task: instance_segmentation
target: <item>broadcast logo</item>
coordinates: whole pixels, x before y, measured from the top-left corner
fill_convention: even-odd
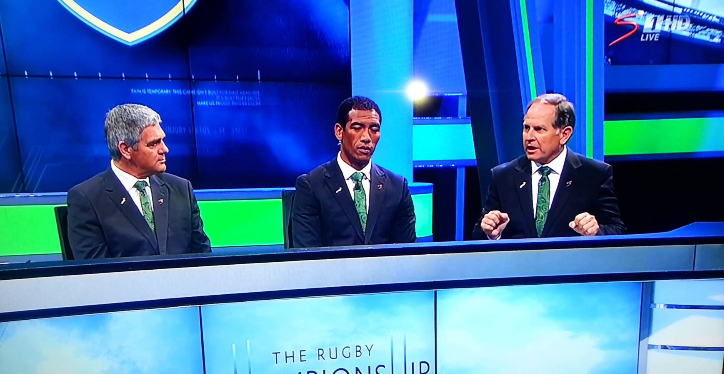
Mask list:
[[[610,43],[609,47],[621,42],[635,34],[639,29],[639,22],[643,20],[643,27],[641,35],[639,39],[643,42],[658,42],[662,31],[669,32],[688,32],[691,26],[691,18],[687,15],[674,15],[646,14],[643,10],[639,10],[635,13],[628,13],[621,15],[614,20],[614,25],[619,26],[633,27],[630,31]]]
[[[134,0],[112,1],[84,0],[58,0],[69,12],[93,28],[105,35],[115,40],[130,46],[143,42],[159,34],[177,21],[195,4],[196,0]]]

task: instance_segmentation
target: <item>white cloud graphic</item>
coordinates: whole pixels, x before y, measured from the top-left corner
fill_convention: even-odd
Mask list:
[[[722,360],[724,356],[721,352],[693,352],[671,351],[663,351],[649,350],[647,360],[647,373],[658,374],[677,374],[686,373],[709,374],[717,374],[722,373]]]
[[[575,331],[553,316],[549,316],[544,305],[530,297],[514,301],[507,297],[498,297],[503,294],[484,290],[459,291],[438,302],[441,307],[438,316],[439,340],[438,363],[441,374],[494,373],[519,374],[582,374],[593,373],[615,362],[627,359],[623,353],[603,348],[602,344],[607,338],[585,330]],[[446,308],[447,304],[455,307]]]
[[[5,324],[6,330],[0,345],[0,374],[124,374],[197,373],[200,369],[200,352],[199,331],[193,329],[195,320],[189,320],[183,310],[179,315],[176,310],[152,310],[144,311],[113,313],[102,319],[95,316],[82,316],[13,322]]]
[[[699,347],[720,347],[724,346],[724,313],[720,311],[694,311],[694,313],[705,314],[707,315],[686,315],[692,313],[692,311],[680,310],[657,310],[658,313],[654,314],[654,328],[659,320],[668,325],[651,335],[648,340],[649,344],[658,345],[690,346]],[[674,318],[682,318],[679,320],[672,322],[670,321]]]
[[[30,374],[73,374],[77,373],[92,374],[102,374],[108,372],[114,364],[100,353],[99,355],[93,343],[82,341],[72,334],[67,334],[44,323],[36,321],[26,321],[9,324],[6,337],[11,334],[8,338],[3,340],[0,350],[0,373],[5,374],[25,373]],[[14,334],[12,330],[18,330]]]
[[[245,373],[247,363],[246,340],[251,339],[251,364],[253,373],[295,373],[310,370],[331,373],[334,369],[342,367],[354,372],[353,368],[359,365],[366,374],[368,365],[372,365],[373,373],[377,364],[385,364],[389,374],[390,352],[390,336],[394,334],[395,372],[402,372],[403,352],[403,338],[406,334],[408,364],[413,360],[429,360],[430,364],[434,365],[433,302],[432,292],[424,292],[293,299],[211,306],[203,309],[205,351],[207,362],[206,370],[208,374],[227,373],[232,364],[231,343],[237,344],[237,368]],[[272,352],[281,352],[279,356],[283,360],[284,351],[298,351],[305,349],[307,362],[283,363],[276,365]],[[363,357],[341,358],[341,348],[351,346],[353,352],[356,345],[362,346]],[[338,360],[329,360],[329,348],[338,350]],[[325,361],[317,360],[317,348],[325,349]],[[365,345],[373,345],[370,358]]]

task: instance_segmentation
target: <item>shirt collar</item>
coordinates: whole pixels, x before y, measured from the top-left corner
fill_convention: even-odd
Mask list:
[[[533,174],[537,173],[539,168],[543,166],[548,166],[555,174],[561,175],[565,162],[567,155],[567,146],[564,146],[564,150],[556,158],[546,165],[537,163],[538,162],[531,161],[532,173]]]
[[[147,184],[150,188],[150,182],[149,178],[139,179],[133,176],[117,167],[113,161],[111,161],[111,169],[126,191],[130,191],[134,186],[137,181],[142,180],[146,181]]]
[[[350,179],[353,174],[358,171],[348,164],[342,160],[341,156],[341,152],[339,152],[337,158],[337,162],[342,172],[343,176],[345,180]],[[364,177],[369,180],[370,179],[371,165],[371,160],[362,170],[359,170],[359,172],[363,173]]]

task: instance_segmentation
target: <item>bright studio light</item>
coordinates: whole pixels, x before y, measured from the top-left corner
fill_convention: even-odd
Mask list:
[[[417,80],[412,80],[408,85],[406,90],[407,95],[411,100],[416,101],[427,97],[429,91],[427,85],[423,81]]]

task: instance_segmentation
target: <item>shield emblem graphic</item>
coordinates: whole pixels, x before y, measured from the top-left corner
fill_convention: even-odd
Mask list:
[[[187,11],[193,6],[196,0],[57,0],[68,10],[77,17],[95,29],[111,38],[128,45],[138,44],[155,36],[163,31],[179,19]]]

